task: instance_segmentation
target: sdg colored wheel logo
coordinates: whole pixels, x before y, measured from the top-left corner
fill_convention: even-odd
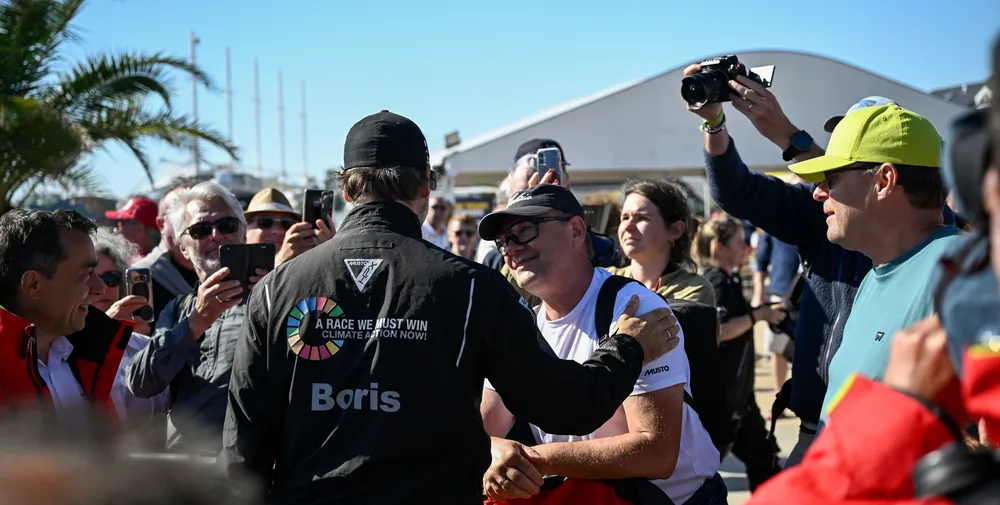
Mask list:
[[[292,309],[287,318],[287,340],[290,348],[298,357],[309,360],[318,361],[328,359],[338,352],[343,344],[343,339],[333,339],[323,338],[324,328],[328,327],[327,320],[343,316],[344,312],[335,301],[324,297],[312,297],[301,301]]]

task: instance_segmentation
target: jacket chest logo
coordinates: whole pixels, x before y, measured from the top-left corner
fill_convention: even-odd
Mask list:
[[[353,280],[360,291],[363,291],[375,272],[384,260],[380,259],[345,259],[344,261]]]

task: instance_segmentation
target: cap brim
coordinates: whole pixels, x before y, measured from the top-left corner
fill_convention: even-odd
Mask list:
[[[839,116],[833,116],[828,119],[824,124],[824,130],[829,133],[833,132],[835,128],[839,123],[845,116],[837,115]]]
[[[299,219],[301,218],[299,213],[294,211],[291,207],[276,203],[264,203],[266,204],[255,205],[253,209],[249,209],[244,213],[246,217],[262,213],[271,213],[284,214],[294,216]]]
[[[111,220],[118,220],[120,215],[121,214],[117,211],[112,210],[114,211],[106,211],[105,214],[105,218]]]
[[[521,218],[538,216],[554,210],[548,207],[536,206],[526,206],[491,213],[484,217],[480,222],[478,231],[480,236],[483,240],[495,240],[508,226],[510,222]]]
[[[789,170],[807,182],[812,183],[821,183],[825,178],[825,173],[837,169],[846,167],[854,163],[853,161],[825,155],[820,157],[793,164],[789,166]]]

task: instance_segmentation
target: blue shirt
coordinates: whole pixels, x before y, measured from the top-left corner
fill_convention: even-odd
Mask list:
[[[792,283],[799,271],[800,260],[797,247],[793,245],[782,242],[765,232],[760,237],[756,254],[756,265],[758,271],[769,275],[770,281],[766,290],[767,294],[784,298],[792,289]]]
[[[895,333],[925,318],[934,312],[933,298],[935,286],[930,282],[937,268],[940,257],[956,240],[960,230],[953,226],[944,226],[918,245],[889,263],[875,267],[866,275],[857,291],[852,310],[845,325],[841,345],[834,356],[829,369],[829,387],[825,396],[821,413],[824,423],[832,402],[849,376],[858,373],[876,380],[881,379],[887,364],[892,341]]]

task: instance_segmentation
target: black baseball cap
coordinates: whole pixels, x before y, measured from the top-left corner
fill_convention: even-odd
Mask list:
[[[479,236],[485,240],[495,240],[511,224],[524,217],[535,217],[554,210],[583,218],[584,214],[582,206],[570,190],[556,184],[540,184],[536,186],[520,191],[512,195],[505,210],[493,212],[487,215],[479,222]]]
[[[514,159],[515,164],[520,158],[526,155],[535,153],[539,150],[547,148],[558,148],[561,152],[564,165],[570,165],[568,161],[566,161],[566,153],[559,143],[551,139],[539,138],[534,138],[520,145],[517,150]]]
[[[405,167],[423,171],[429,164],[429,152],[426,139],[419,127],[410,119],[383,109],[381,112],[368,116],[355,123],[347,134],[344,150],[344,170],[361,167]]]

